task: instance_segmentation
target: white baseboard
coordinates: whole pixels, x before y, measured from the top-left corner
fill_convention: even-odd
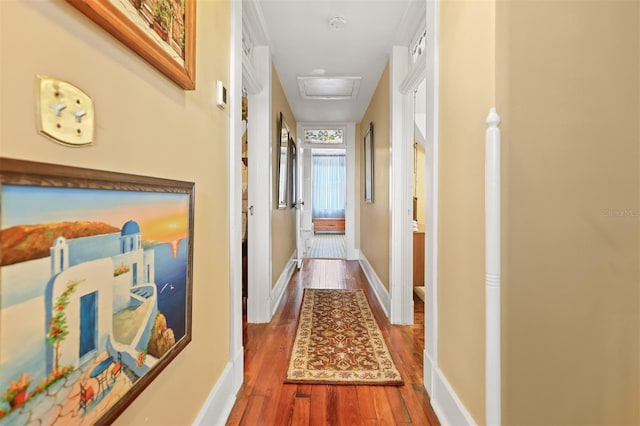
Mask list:
[[[431,395],[431,405],[440,422],[443,426],[452,425],[452,426],[473,425],[477,425],[477,423],[470,414],[449,383],[440,369],[432,370],[433,378],[433,392]]]
[[[244,350],[241,350],[235,357],[232,361],[232,391],[233,395],[236,395],[242,386],[244,382]]]
[[[373,268],[362,251],[360,251],[359,258],[359,262],[364,272],[386,315],[389,319],[390,305],[389,291],[386,289]]]
[[[346,260],[359,260],[360,252],[358,249],[347,249],[346,252]]]
[[[232,363],[228,363],[203,405],[198,415],[192,425],[212,426],[225,425],[226,422],[236,400],[237,393],[233,389],[233,367]]]
[[[296,268],[295,253],[294,252],[280,275],[276,284],[273,288],[271,292],[271,317],[273,317],[284,294],[287,286]]]
[[[423,355],[423,379],[425,388],[430,396],[433,396],[434,384],[434,378],[435,364],[431,358],[426,350],[424,350]]]

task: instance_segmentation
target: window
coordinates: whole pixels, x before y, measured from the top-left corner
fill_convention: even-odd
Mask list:
[[[304,129],[304,139],[305,143],[314,144],[344,144],[344,129]]]
[[[313,168],[312,187],[312,218],[345,218],[346,193],[346,176],[345,155],[312,154],[312,160]]]

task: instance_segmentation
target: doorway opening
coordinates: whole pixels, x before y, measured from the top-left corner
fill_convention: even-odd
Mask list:
[[[312,149],[311,154],[311,188],[310,205],[313,228],[313,235],[305,257],[309,258],[346,259],[345,238],[346,184],[346,153],[344,149]]]

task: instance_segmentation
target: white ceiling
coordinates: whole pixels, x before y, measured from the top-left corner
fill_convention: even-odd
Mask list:
[[[252,0],[263,17],[262,21],[267,42],[271,48],[273,61],[287,99],[297,122],[360,122],[375,90],[394,44],[407,44],[414,34],[418,23],[415,16],[416,0],[354,0],[332,1],[304,0]],[[317,74],[319,69],[325,70],[324,76],[362,77],[356,98],[347,100],[330,100],[304,99],[300,93],[297,77]],[[339,16],[347,20],[344,28],[338,31],[329,26],[329,19]]]

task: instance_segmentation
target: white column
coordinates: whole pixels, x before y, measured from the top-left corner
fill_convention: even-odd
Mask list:
[[[345,216],[346,227],[345,232],[346,254],[347,260],[357,260],[359,256],[358,250],[356,250],[355,238],[356,214],[356,204],[360,202],[360,197],[356,197],[355,182],[356,177],[355,162],[356,142],[355,137],[356,123],[347,123],[345,134],[347,147],[346,150],[346,205]]]
[[[501,289],[501,247],[500,243],[501,233],[501,225],[500,210],[501,206],[500,143],[500,117],[492,107],[487,118],[485,165],[485,206],[486,228],[485,232],[486,248],[486,391],[486,424],[490,426],[500,425],[501,421]]]
[[[242,261],[241,244],[242,236],[241,225],[242,221],[241,216],[242,207],[241,192],[237,189],[242,187],[241,162],[241,153],[242,131],[241,125],[242,77],[242,1],[232,1],[231,6],[231,43],[230,102],[228,103],[230,111],[230,137],[229,160],[230,185],[229,192],[230,236],[230,357],[233,367],[233,393],[238,392],[243,382],[243,353],[242,330]]]
[[[412,263],[406,260],[412,258],[412,202],[413,154],[413,92],[403,94],[402,86],[408,73],[409,63],[408,46],[393,46],[391,55],[390,78],[390,98],[391,110],[390,143],[391,149],[390,158],[389,207],[391,224],[390,229],[390,272],[389,276],[390,296],[390,320],[391,324],[406,325],[413,325],[413,274]]]
[[[248,148],[248,174],[249,184],[248,201],[249,205],[248,226],[248,285],[247,320],[251,323],[268,323],[271,319],[271,265],[272,261],[271,238],[272,196],[272,163],[271,136],[272,132],[271,89],[271,54],[268,46],[255,46],[253,50],[253,63],[258,81],[262,89],[259,93],[249,93]]]
[[[439,316],[438,295],[438,255],[439,193],[439,40],[440,2],[428,0],[426,4],[426,16],[427,42],[424,54],[426,61],[426,116],[425,149],[426,153],[425,178],[425,210],[426,214],[425,235],[425,324],[424,377],[425,386],[430,395],[434,397],[434,383],[435,373],[438,367],[438,320]]]

